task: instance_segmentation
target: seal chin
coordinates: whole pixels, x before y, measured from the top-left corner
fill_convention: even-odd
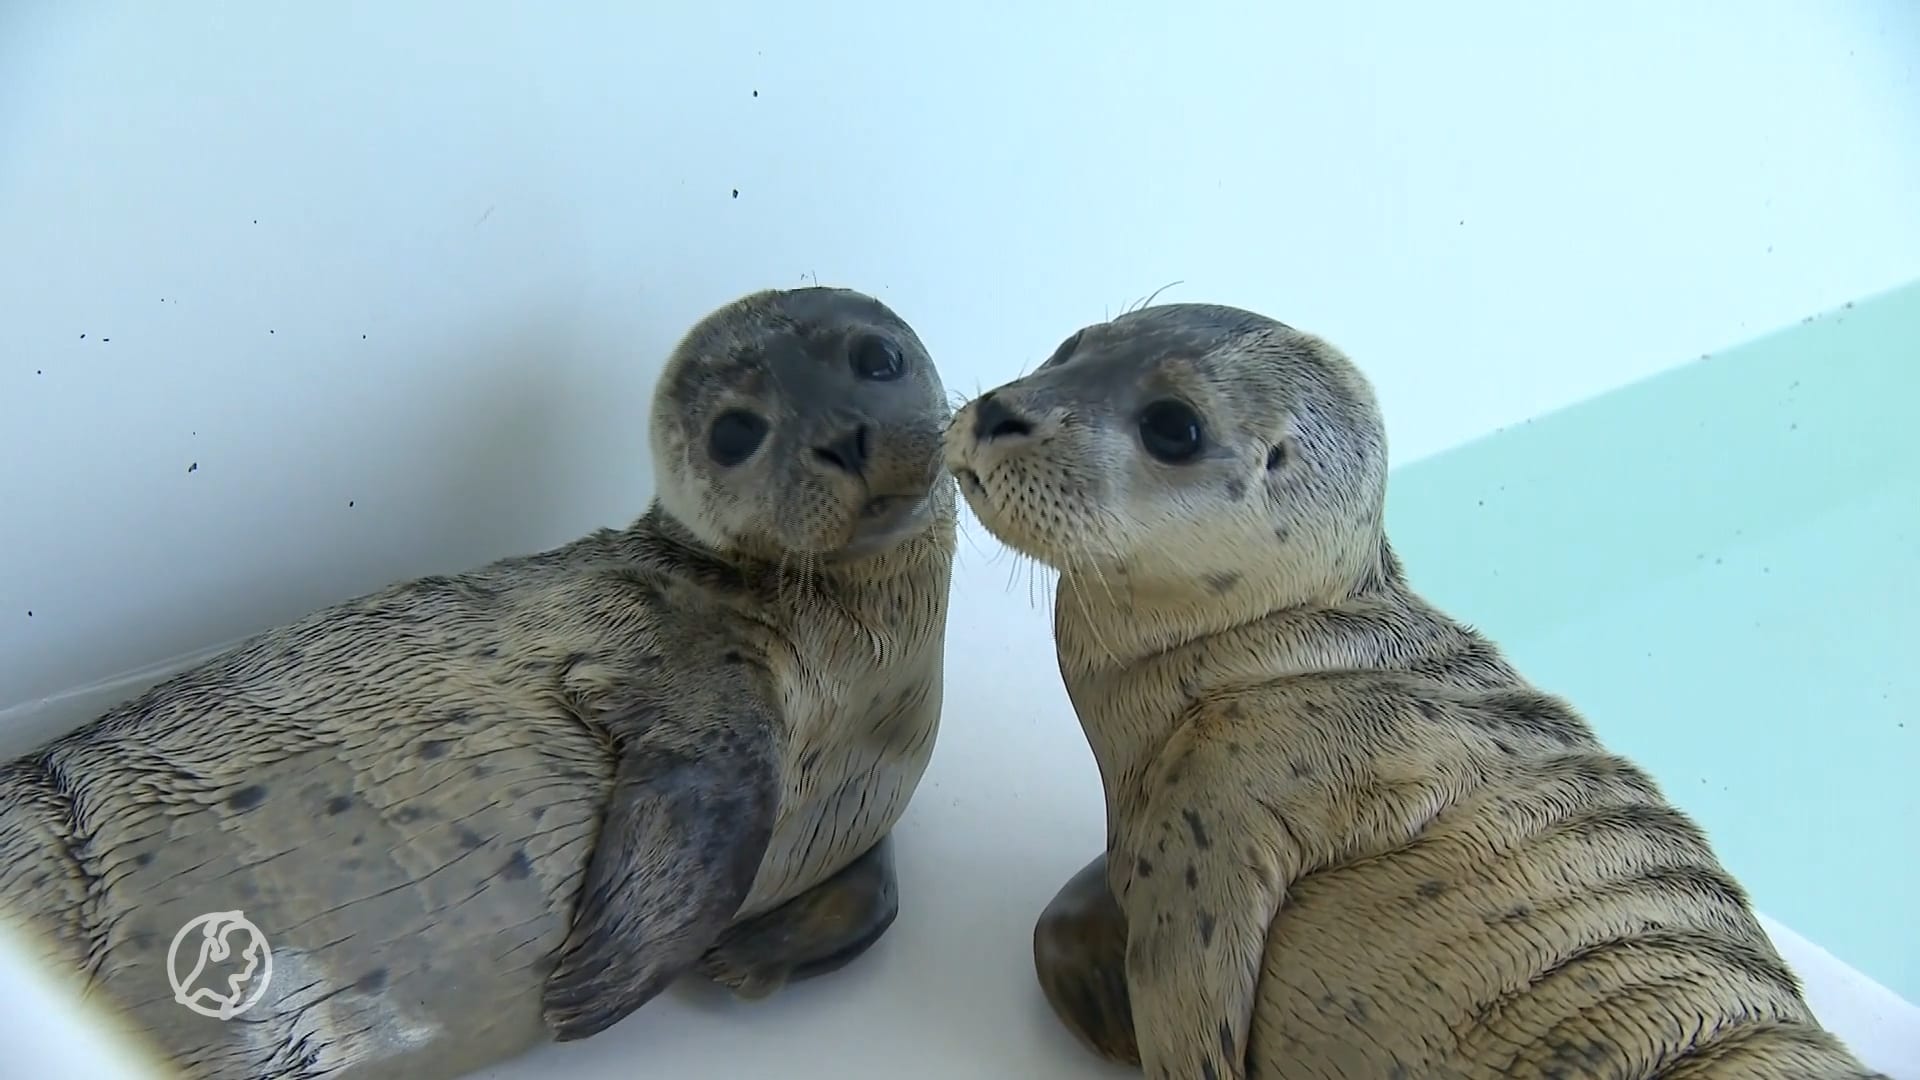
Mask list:
[[[933,519],[932,492],[923,492],[917,495],[882,495],[871,498],[860,508],[848,541],[833,552],[832,557],[838,560],[862,558],[881,553],[924,529]]]

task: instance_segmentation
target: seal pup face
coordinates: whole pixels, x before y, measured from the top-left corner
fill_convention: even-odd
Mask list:
[[[937,370],[912,328],[877,299],[841,288],[760,291],[723,306],[696,323],[679,342],[657,382],[650,428],[658,500],[666,511],[714,549],[776,559],[793,553],[846,560],[878,554],[929,527],[936,514],[934,487],[941,479],[939,439],[951,412]]]
[[[1149,307],[1074,332],[1035,372],[987,392],[960,409],[944,436],[944,459],[977,517],[1004,544],[1083,582],[1080,593],[1123,592],[1126,606],[1245,607],[1248,614],[1338,599],[1380,560],[1387,453],[1384,428],[1370,385],[1332,345],[1255,313],[1211,304],[1169,304]]]

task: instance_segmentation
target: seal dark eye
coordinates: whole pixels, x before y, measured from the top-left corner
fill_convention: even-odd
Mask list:
[[[1185,463],[1198,455],[1204,443],[1200,418],[1192,408],[1178,400],[1164,399],[1150,404],[1141,412],[1138,423],[1140,438],[1145,449],[1155,458],[1169,464]]]
[[[854,347],[851,357],[852,368],[859,378],[874,381],[888,381],[898,378],[904,371],[904,359],[897,345],[884,337],[869,336],[861,339]]]
[[[721,466],[730,468],[743,462],[759,448],[768,431],[768,424],[763,418],[743,410],[731,410],[723,413],[714,420],[709,432],[708,450],[712,459]]]

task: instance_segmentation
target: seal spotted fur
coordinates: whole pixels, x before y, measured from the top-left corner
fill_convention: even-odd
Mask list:
[[[0,903],[47,947],[48,959],[123,1013],[177,1069],[204,1078],[446,1078],[513,1055],[543,1040],[584,1038],[627,1016],[682,973],[699,971],[751,997],[847,962],[887,930],[898,905],[888,837],[918,783],[937,735],[956,498],[939,462],[939,436],[950,412],[939,376],[916,334],[880,301],[848,290],[805,289],[751,294],[706,316],[679,343],[657,382],[651,419],[657,499],[636,523],[464,573],[404,582],[269,630],[0,769]],[[197,1017],[170,999],[165,963],[171,935],[195,914],[242,910],[273,946],[273,980],[259,1004],[228,1022]]]
[[[1055,623],[1059,667],[1101,773],[1109,820],[1106,852],[1063,887],[1034,928],[1037,975],[1056,1014],[1090,1047],[1158,1078],[1335,1077],[1849,1078],[1874,1075],[1813,1017],[1799,986],[1702,833],[1637,766],[1606,750],[1572,706],[1528,683],[1487,639],[1428,604],[1411,586],[1382,529],[1387,463],[1384,428],[1369,383],[1333,345],[1253,313],[1218,305],[1153,306],[1074,333],[1040,369],[967,403],[948,428],[946,459],[971,507],[1002,543],[1059,571]]]

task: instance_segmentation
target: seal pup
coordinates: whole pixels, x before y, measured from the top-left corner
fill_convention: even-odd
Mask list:
[[[1420,598],[1383,533],[1387,439],[1370,384],[1335,346],[1254,313],[1210,304],[1152,306],[1076,332],[1035,372],[982,395],[956,412],[944,457],[976,515],[1005,545],[1058,571],[1055,623],[1058,665],[1101,775],[1108,821],[1106,852],[1056,895],[1034,929],[1035,962],[1043,991],[1063,1023],[1101,1055],[1140,1063],[1151,1078],[1376,1077],[1840,1078],[1874,1075],[1813,1017],[1798,985],[1701,832],[1637,766],[1607,751],[1571,705],[1530,685],[1487,639]]]
[[[179,1071],[203,1078],[436,1078],[465,1073],[546,1040],[587,1037],[626,1016],[683,973],[701,973],[751,998],[848,962],[886,932],[898,905],[888,837],[930,760],[941,709],[944,638],[957,502],[938,450],[951,407],[929,353],[906,322],[875,298],[847,290],[814,288],[752,293],[706,316],[679,341],[656,384],[650,417],[656,499],[638,520],[538,553],[394,585],[265,632],[0,769],[0,903],[47,947],[48,959],[122,1012]],[[270,944],[271,980],[259,1002],[227,1021],[195,1015],[170,994],[168,946],[177,929],[206,912],[241,912]],[[244,935],[229,935],[230,958],[203,977],[218,995],[245,985]]]

